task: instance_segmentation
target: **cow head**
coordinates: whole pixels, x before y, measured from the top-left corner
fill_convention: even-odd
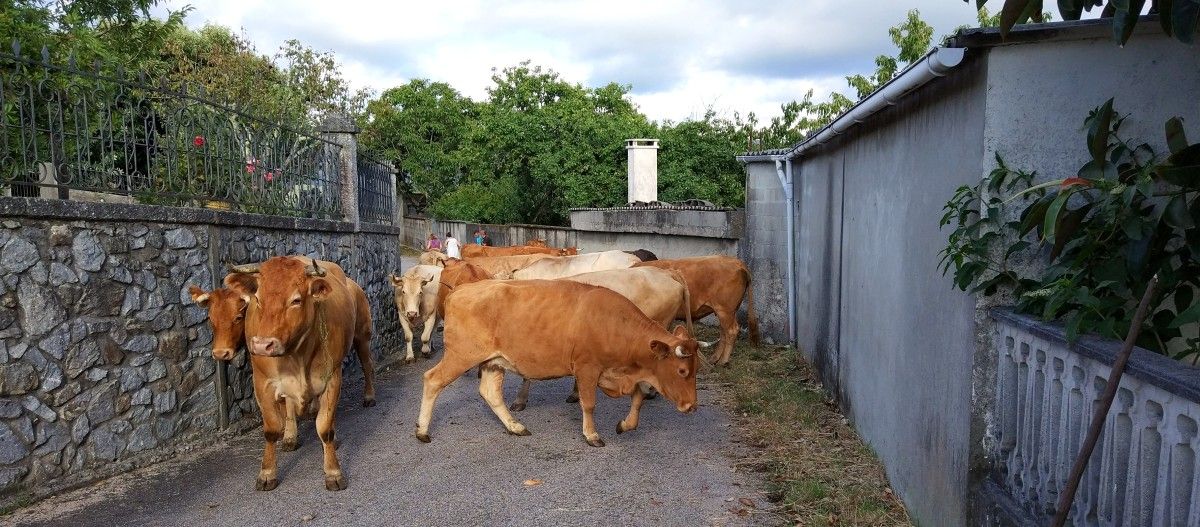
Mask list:
[[[656,388],[676,404],[679,411],[686,413],[693,411],[697,405],[696,378],[698,366],[699,345],[683,326],[677,326],[668,338],[652,339],[649,345],[655,359],[653,370],[657,381]]]
[[[189,285],[189,291],[192,301],[207,310],[209,323],[212,330],[212,354],[215,359],[225,361],[232,360],[238,348],[244,343],[245,335],[244,313],[247,303],[240,295],[230,289],[218,288],[207,292],[194,285]]]
[[[390,280],[394,288],[394,299],[398,312],[412,322],[416,322],[421,314],[422,293],[425,285],[432,281],[432,277],[422,277],[415,274],[408,274],[401,276],[394,275],[390,275]]]
[[[233,267],[233,272],[225,277],[225,285],[238,294],[248,303],[246,318],[247,347],[252,354],[263,356],[280,356],[292,349],[315,328],[317,308],[333,291],[332,286],[325,276],[326,272],[313,259],[307,263],[299,258],[274,257],[259,265]]]

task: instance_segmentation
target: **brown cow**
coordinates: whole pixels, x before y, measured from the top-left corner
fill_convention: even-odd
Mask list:
[[[430,342],[437,318],[439,278],[443,268],[429,265],[419,265],[411,268],[401,276],[390,274],[389,279],[394,288],[394,299],[406,343],[406,355],[404,361],[407,365],[415,360],[413,348],[413,328],[418,323],[422,323],[421,343],[421,352],[423,357],[428,358],[433,354]]]
[[[471,259],[484,257],[511,256],[535,254],[545,254],[553,256],[561,256],[565,255],[565,250],[561,249],[546,247],[528,246],[503,246],[497,247],[474,244],[465,244],[462,249],[462,255],[463,259]]]
[[[677,270],[688,283],[691,300],[691,317],[695,320],[710,314],[716,314],[722,328],[722,337],[718,349],[713,356],[713,361],[720,365],[728,364],[739,329],[736,313],[744,296],[747,300],[748,322],[751,342],[757,346],[759,339],[759,330],[754,307],[750,272],[742,261],[733,257],[719,255],[713,256],[648,261],[635,264],[634,267],[652,267]],[[680,313],[677,318],[683,318],[684,313]]]
[[[665,328],[669,328],[671,323],[679,312],[687,313],[687,308],[690,304],[689,293],[685,279],[677,271],[645,267],[598,271],[580,274],[560,279],[609,288],[633,302],[642,313]],[[531,384],[530,379],[525,379],[510,409],[514,411],[521,411],[525,409]],[[685,320],[689,334],[694,334],[692,328],[692,320],[689,315]],[[577,402],[577,390],[570,396],[567,402]],[[712,344],[700,342],[701,348],[707,348]],[[636,407],[631,414],[636,414]]]
[[[516,270],[524,268],[538,261],[545,259],[557,258],[547,254],[532,254],[528,255],[505,256],[474,258],[469,261],[492,275],[496,275],[506,273],[511,273]]]
[[[193,302],[207,310],[209,323],[212,332],[211,351],[215,360],[228,361],[233,359],[238,349],[243,345],[245,340],[244,325],[244,312],[247,302],[242,296],[227,288],[217,288],[207,292],[195,285],[189,285],[189,293]]]
[[[481,366],[480,393],[510,434],[529,435],[528,429],[512,417],[504,403],[502,389],[504,371],[509,370],[528,378],[549,379],[572,375],[579,386],[584,436],[589,446],[605,446],[595,429],[593,417],[597,386],[612,398],[631,394],[637,404],[642,392],[636,388],[641,381],[650,384],[675,403],[679,412],[692,412],[696,406],[696,377],[698,345],[681,326],[673,334],[645,316],[631,301],[608,289],[569,281],[486,281],[459,286],[446,299],[445,350],[441,361],[424,374],[424,390],[416,432],[417,440],[430,442],[428,431],[434,403],[441,390],[475,365]],[[634,430],[637,421],[628,417],[618,425],[618,431]]]
[[[323,447],[325,482],[327,490],[344,490],[347,485],[335,452],[335,414],[342,381],[342,360],[352,345],[365,365],[371,360],[369,349],[371,322],[368,300],[362,289],[335,264],[318,265],[314,259],[308,264],[298,257],[274,257],[258,265],[235,267],[236,273],[226,276],[225,285],[240,294],[248,303],[245,320],[256,398],[262,414],[265,446],[256,488],[263,491],[273,490],[278,484],[274,444],[283,436],[285,426],[299,416],[315,415],[317,432]]]
[[[437,316],[444,320],[444,305],[446,296],[453,290],[463,284],[472,283],[493,278],[492,274],[472,263],[451,259],[441,273],[437,297]]]
[[[424,265],[429,265],[444,266],[445,262],[449,258],[446,254],[439,251],[425,251],[419,257],[419,264]]]

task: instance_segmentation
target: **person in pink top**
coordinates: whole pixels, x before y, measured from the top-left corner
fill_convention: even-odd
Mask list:
[[[442,246],[441,241],[435,234],[431,232],[427,241],[425,248],[426,251],[442,251]]]

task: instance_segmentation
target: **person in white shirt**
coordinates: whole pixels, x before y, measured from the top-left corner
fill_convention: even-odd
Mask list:
[[[444,246],[446,255],[451,258],[461,259],[461,244],[457,239],[453,237],[451,233],[447,231]]]

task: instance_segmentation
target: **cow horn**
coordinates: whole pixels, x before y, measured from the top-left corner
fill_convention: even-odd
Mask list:
[[[231,273],[250,274],[259,273],[260,264],[256,263],[250,264],[236,265],[228,264],[228,268]]]
[[[674,351],[675,355],[679,358],[686,358],[690,356],[690,354],[685,354],[681,345],[677,345]]]
[[[712,347],[719,342],[719,339],[714,341],[708,342],[697,340],[698,345],[702,349],[708,349]]]
[[[325,270],[318,266],[316,259],[312,259],[312,267],[306,270],[306,276],[313,276],[322,277],[326,276]]]

